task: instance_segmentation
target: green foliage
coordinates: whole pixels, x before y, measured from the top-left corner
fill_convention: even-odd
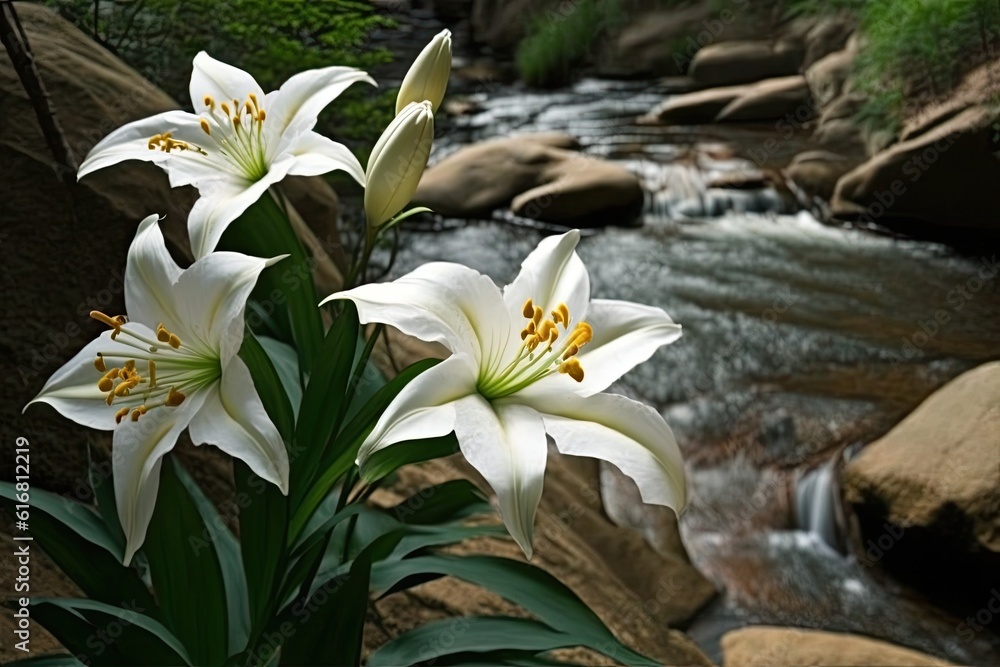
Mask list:
[[[1000,43],[1000,2],[992,0],[787,0],[789,15],[820,15],[847,11],[857,16],[865,41],[856,63],[856,80],[860,91],[869,97],[859,115],[858,121],[880,129],[895,129],[909,110],[931,98],[939,98],[952,90],[969,70],[996,54]]]
[[[366,68],[391,60],[388,50],[369,48],[369,35],[374,29],[392,24],[390,20],[376,13],[371,4],[354,0],[236,0],[229,2],[206,0],[47,0],[47,4],[186,106],[190,104],[188,86],[192,59],[202,49],[221,61],[231,63],[253,74],[265,91],[277,88],[289,76],[307,69],[338,65]],[[391,118],[393,108],[380,97],[376,106],[370,86],[353,86],[338,101],[337,107],[321,125],[334,131],[328,133],[336,138],[372,143]]]

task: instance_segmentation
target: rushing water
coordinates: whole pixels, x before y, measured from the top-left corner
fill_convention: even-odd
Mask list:
[[[745,145],[765,137],[757,130],[727,128],[675,129],[639,126],[633,120],[663,100],[665,91],[647,83],[608,83],[590,80],[559,93],[532,93],[499,87],[474,96],[480,111],[453,120],[435,149],[432,162],[473,141],[520,132],[564,131],[580,139],[584,152],[618,161],[641,177],[647,194],[642,228],[609,228],[585,237],[578,250],[590,270],[594,296],[660,305],[684,327],[684,336],[620,381],[614,389],[657,406],[673,427],[686,456],[693,498],[681,526],[693,562],[726,593],[688,632],[718,659],[718,637],[727,628],[753,623],[798,625],[873,635],[958,661],[983,663],[1000,645],[993,636],[960,643],[955,634],[957,622],[843,553],[843,538],[837,525],[834,457],[885,432],[932,390],[963,371],[998,354],[995,336],[1000,327],[1000,292],[995,281],[979,281],[977,271],[994,256],[961,256],[943,246],[821,224],[805,212],[795,213],[775,190],[741,191],[707,189],[704,182],[718,175],[752,166],[733,158],[726,145]],[[407,223],[393,278],[433,259],[466,263],[505,284],[542,233],[517,221],[444,221],[423,228]]]

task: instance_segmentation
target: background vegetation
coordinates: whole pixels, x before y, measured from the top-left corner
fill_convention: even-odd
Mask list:
[[[371,48],[369,36],[375,29],[390,25],[390,21],[377,13],[369,3],[353,0],[167,0],[47,0],[47,4],[183,104],[188,107],[188,85],[193,57],[200,49],[250,72],[266,91],[277,88],[288,76],[303,70],[334,65],[346,65],[366,69],[392,58],[387,50]],[[371,146],[392,117],[394,91],[384,91],[377,96],[369,86],[353,86],[321,120],[324,132],[339,140]]]

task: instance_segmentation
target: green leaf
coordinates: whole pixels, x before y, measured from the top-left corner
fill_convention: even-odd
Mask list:
[[[252,333],[246,332],[239,354],[250,371],[254,385],[266,411],[286,443],[290,442],[295,430],[295,412],[280,376],[260,341]]]
[[[294,348],[278,340],[265,336],[258,336],[257,340],[266,353],[279,377],[281,384],[290,403],[295,417],[297,418],[303,392],[303,383],[297,354]]]
[[[358,312],[352,303],[346,302],[344,309],[334,322],[324,339],[317,363],[310,367],[309,381],[304,391],[295,438],[297,456],[292,460],[290,485],[292,497],[292,506],[297,507],[308,491],[327,444],[337,429],[347,409],[349,398],[346,394],[354,359],[354,351],[359,332]]]
[[[431,574],[449,575],[483,587],[522,607],[553,628],[572,637],[576,644],[590,648],[629,665],[656,665],[656,662],[634,651],[618,640],[593,611],[582,602],[571,590],[545,571],[524,562],[490,556],[460,556],[437,554],[375,564],[372,574],[372,586],[374,590],[388,591],[408,577]]]
[[[93,447],[88,446],[88,479],[95,496],[97,509],[108,531],[121,553],[124,553],[126,541],[118,516],[116,499],[114,494],[112,464],[110,457],[105,455],[96,460]]]
[[[485,496],[474,484],[464,479],[456,479],[422,489],[388,511],[398,520],[404,523],[425,525],[446,523],[477,514],[488,513],[492,510]]]
[[[393,536],[384,536],[364,549],[353,562],[347,575],[328,582],[310,595],[297,615],[293,607],[292,616],[299,622],[296,630],[284,644],[281,665],[360,665],[364,624],[369,598],[370,576],[374,553],[384,546],[380,543]]]
[[[330,493],[336,483],[354,464],[358,450],[364,437],[368,434],[389,404],[402,389],[407,384],[419,374],[437,364],[441,360],[429,359],[411,365],[383,387],[379,389],[337,436],[340,451],[330,448],[324,453],[317,467],[320,472],[306,490],[306,495],[297,508],[291,523],[290,535],[296,538],[306,525],[315,510]]]
[[[144,665],[173,667],[192,664],[185,647],[166,627],[143,613],[141,608],[121,608],[92,600],[59,598],[38,598],[31,603],[31,614],[69,650],[76,654],[88,657],[92,665]]]
[[[318,355],[323,334],[323,327],[315,287],[312,280],[312,261],[293,230],[286,214],[272,196],[264,195],[226,229],[216,250],[230,250],[258,257],[269,258],[285,254],[290,255],[263,271],[258,279],[253,295],[263,311],[270,315],[283,342],[296,345],[302,368],[310,368]],[[248,320],[253,326],[255,315],[249,312]]]
[[[403,466],[448,456],[458,451],[458,443],[454,433],[437,438],[403,441],[377,451],[366,460],[360,471],[362,480],[369,484],[386,476]]]
[[[234,474],[239,505],[240,544],[246,578],[250,608],[251,636],[258,634],[272,617],[274,609],[278,602],[276,594],[285,565],[288,500],[276,486],[260,478],[241,461],[234,458]]]
[[[573,636],[555,630],[543,623],[529,619],[517,618],[472,616],[431,622],[403,634],[389,641],[369,656],[368,667],[400,667],[428,662],[436,662],[438,658],[456,653],[501,651],[508,649],[540,652],[579,645]]]
[[[29,524],[34,540],[69,578],[73,580],[88,597],[113,605],[134,605],[149,611],[154,616],[160,615],[152,596],[134,569],[122,565],[122,552],[102,521],[91,509],[75,501],[34,487],[30,492],[30,513]],[[17,494],[13,484],[0,481],[0,501],[14,517]]]
[[[199,487],[179,463],[176,470],[180,482],[191,496],[206,527],[219,559],[226,596],[226,604],[228,624],[228,651],[230,655],[240,652],[246,647],[250,631],[249,600],[242,556],[239,543],[235,536],[218,513],[213,503],[207,498]]]
[[[225,585],[217,551],[211,533],[220,529],[229,530],[224,526],[206,525],[195,502],[179,478],[175,461],[169,454],[161,472],[156,504],[143,547],[148,563],[153,586],[167,626],[184,644],[197,664],[223,664],[228,654],[228,628]]]

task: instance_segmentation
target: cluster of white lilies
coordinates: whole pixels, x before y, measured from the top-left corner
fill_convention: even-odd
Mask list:
[[[375,83],[365,72],[341,66],[299,73],[266,95],[250,74],[200,53],[194,60],[189,93],[196,112],[171,111],[128,124],[101,140],[81,166],[79,177],[125,160],[152,161],[167,171],[172,186],[194,185],[201,194],[187,221],[195,262],[184,270],[168,254],[155,214],[143,219],[128,252],[125,274],[126,316],[90,313],[108,328],[51,377],[36,398],[86,427],[113,431],[113,476],[118,515],[127,540],[124,561],[128,564],[144,540],[155,504],[162,460],[186,427],[194,444],[210,443],[245,462],[257,475],[289,493],[289,462],[284,441],[265,411],[246,364],[237,354],[243,344],[246,303],[261,272],[284,257],[260,258],[215,249],[226,228],[286,175],[318,175],[343,169],[364,187],[369,240],[402,217],[425,167],[433,136],[433,115],[443,97],[451,67],[451,35],[445,30],[424,49],[404,80],[397,102],[397,115],[375,145],[366,171],[346,147],[313,131],[319,112],[354,82]],[[680,328],[662,310],[628,302],[591,299],[588,273],[576,251],[578,231],[544,239],[525,261],[517,278],[501,291],[488,277],[457,263],[430,263],[393,282],[361,286],[331,295],[322,302],[347,298],[356,304],[362,323],[385,323],[422,340],[443,343],[453,354],[409,383],[388,407],[360,449],[359,465],[379,450],[404,441],[455,433],[463,454],[494,489],[505,526],[527,555],[531,555],[532,527],[541,494],[549,435],[561,453],[605,459],[636,481],[644,501],[681,509],[686,497],[681,455],[669,428],[657,411],[628,398],[603,392],[623,374],[680,336]]]

